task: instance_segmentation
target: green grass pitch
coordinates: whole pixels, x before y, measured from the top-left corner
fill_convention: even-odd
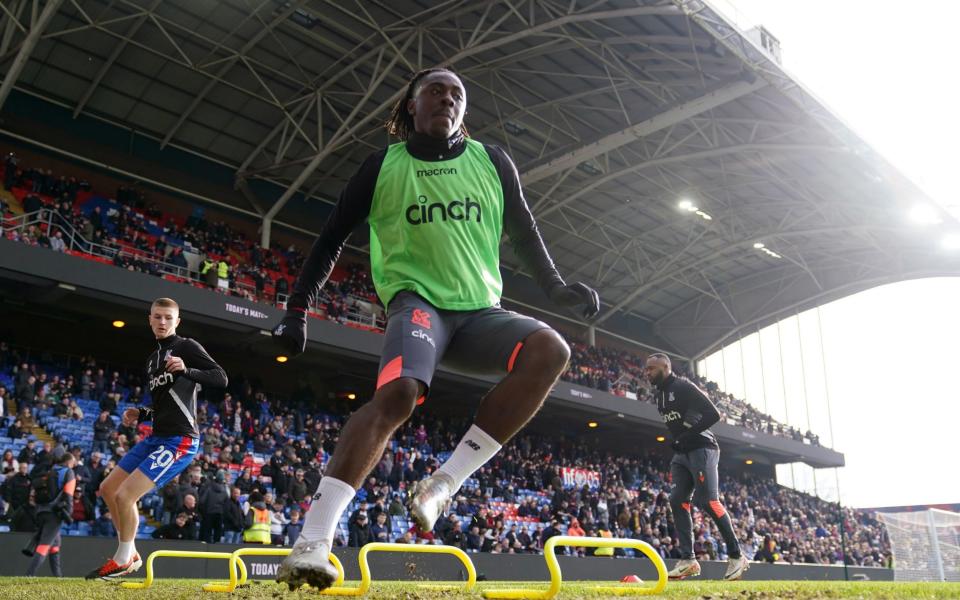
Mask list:
[[[790,600],[827,599],[896,599],[911,598],[934,599],[960,599],[960,583],[828,582],[758,582],[686,581],[667,584],[666,590],[655,598],[691,598],[703,600],[760,600],[784,598]],[[295,600],[319,595],[309,590],[287,592],[286,587],[270,582],[255,582],[230,594],[207,593],[200,590],[203,581],[158,579],[149,590],[124,590],[117,584],[70,578],[61,579],[45,578],[1,577],[0,582],[0,598],[7,600],[127,600],[162,600],[231,597],[244,599]],[[482,589],[513,586],[502,582],[479,583],[473,592],[467,593],[421,589],[416,582],[374,582],[368,598],[404,600],[418,600],[470,598],[479,600]],[[610,596],[591,592],[589,588],[600,582],[583,583],[565,583],[558,598],[562,600],[608,597]],[[526,582],[515,586],[528,587]]]

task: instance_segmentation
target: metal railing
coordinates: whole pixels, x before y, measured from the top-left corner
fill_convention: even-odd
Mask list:
[[[273,302],[257,293],[255,286],[233,279],[226,290],[217,286],[211,286],[199,272],[183,266],[172,264],[159,254],[145,250],[132,251],[121,243],[106,245],[87,240],[68,220],[55,210],[43,207],[36,211],[0,220],[0,235],[8,237],[15,232],[20,238],[31,233],[31,228],[45,230],[46,236],[52,240],[56,231],[61,233],[65,249],[116,262],[117,258],[140,262],[147,266],[151,274],[173,276],[224,293],[232,293],[256,302],[270,304],[284,309],[289,295],[277,293]],[[346,295],[344,299],[345,311],[336,320],[346,323],[382,330],[386,324],[382,312],[370,301],[354,295]],[[319,308],[317,304],[330,303],[336,300],[326,291],[322,291],[318,300],[311,308],[311,312],[325,318],[329,318],[325,311]]]
[[[199,278],[192,275],[188,268],[166,262],[162,256],[149,250],[130,251],[125,245],[117,244],[116,246],[97,243],[84,238],[71,223],[58,212],[47,208],[43,208],[36,211],[16,216],[5,220],[2,227],[3,234],[6,238],[11,232],[17,232],[21,237],[31,233],[29,228],[45,229],[46,236],[52,240],[56,232],[61,232],[65,249],[79,252],[114,261],[117,257],[134,259],[157,267],[156,272],[173,275],[200,282]]]
[[[333,302],[334,298],[327,291],[322,290],[317,302],[310,306],[310,312],[327,319],[339,321],[376,329],[381,331],[385,329],[386,319],[383,311],[371,301],[352,294],[344,296],[346,310],[339,318],[332,318],[327,311],[322,308],[320,304]],[[286,308],[286,304],[289,298],[288,294],[276,293],[276,307],[281,308]]]

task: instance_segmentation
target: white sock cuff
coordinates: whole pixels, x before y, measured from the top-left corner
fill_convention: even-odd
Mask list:
[[[118,547],[113,558],[118,564],[126,564],[132,557],[135,552],[135,542],[132,540],[127,542],[119,541]]]
[[[438,468],[438,472],[446,474],[454,481],[454,491],[459,489],[467,478],[499,452],[501,445],[494,439],[476,425],[472,425],[460,441],[451,456]]]
[[[349,494],[351,499],[356,494],[356,490],[352,486],[341,480],[328,476],[323,476],[317,489],[318,493],[322,487],[332,487],[332,491],[339,494]]]
[[[342,514],[356,494],[356,490],[346,482],[329,476],[324,476],[319,483],[310,506],[305,516],[301,536],[304,541],[314,541],[327,545],[328,549],[332,547],[337,525]]]
[[[469,430],[465,434],[463,439],[470,437],[479,438],[484,444],[484,446],[494,449],[494,452],[498,452],[502,447],[502,445],[488,434],[477,426],[474,423]]]

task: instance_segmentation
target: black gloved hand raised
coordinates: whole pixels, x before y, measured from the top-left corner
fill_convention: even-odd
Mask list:
[[[580,305],[586,305],[582,313],[583,317],[589,319],[594,317],[599,313],[600,307],[600,302],[597,292],[580,281],[569,285],[556,285],[549,290],[547,294],[551,301],[560,306],[569,307]]]
[[[273,340],[285,351],[292,357],[303,353],[305,349],[307,336],[306,315],[305,309],[293,308],[288,308],[286,314],[279,324],[273,329],[272,334]]]

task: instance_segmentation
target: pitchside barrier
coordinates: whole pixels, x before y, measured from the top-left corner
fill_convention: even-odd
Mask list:
[[[375,581],[388,580],[467,581],[467,575],[461,563],[448,557],[429,554],[415,555],[378,552],[368,555],[369,565]],[[648,583],[657,580],[657,570],[649,559],[556,556],[564,581],[618,582],[624,575],[635,574]],[[551,578],[544,557],[539,555],[471,553],[470,557],[475,568],[478,581],[546,582]],[[82,577],[113,555],[116,549],[116,539],[103,537],[68,537],[63,538],[61,557],[64,575],[70,577]],[[154,579],[171,578],[203,579],[200,583],[228,580],[228,559],[191,559],[168,557],[155,560]],[[844,568],[835,566],[752,563],[744,579],[764,580],[844,580]],[[26,573],[30,560],[19,551],[29,543],[32,533],[0,533],[0,576],[17,576]],[[137,551],[146,559],[154,550],[211,551],[230,554],[239,549],[266,549],[277,547],[249,544],[244,545],[206,544],[198,542],[154,540],[137,540]],[[249,580],[273,581],[282,556],[244,556]],[[359,548],[335,548],[334,553],[342,564],[347,581],[360,581]],[[894,574],[890,568],[848,567],[848,578],[892,582]],[[726,567],[726,562],[704,560],[701,579],[721,579]],[[49,569],[44,566],[38,575],[48,577]],[[136,579],[141,579],[146,575],[142,569]],[[666,560],[667,568],[676,561]]]

